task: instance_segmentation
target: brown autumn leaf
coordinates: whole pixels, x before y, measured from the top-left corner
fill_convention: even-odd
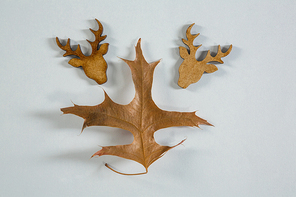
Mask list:
[[[101,35],[103,31],[103,27],[101,23],[96,19],[95,19],[99,25],[99,29],[97,31],[90,29],[90,30],[95,36],[95,41],[91,41],[87,40],[91,46],[92,50],[92,51],[91,55],[87,56],[84,55],[81,50],[80,45],[78,45],[76,50],[72,50],[71,46],[70,45],[70,38],[68,38],[68,40],[65,46],[62,45],[59,40],[57,36],[56,38],[56,42],[57,44],[61,49],[66,51],[66,53],[62,56],[76,56],[76,58],[72,58],[68,63],[73,66],[76,67],[82,67],[87,77],[88,77],[94,80],[99,84],[104,84],[107,80],[106,72],[107,68],[107,64],[103,56],[107,53],[109,44],[105,43],[100,46],[100,42],[104,40],[106,37],[106,35],[102,36]]]
[[[133,134],[134,138],[133,142],[127,145],[107,146],[104,147],[92,156],[112,155],[136,161],[144,166],[147,172],[136,174],[144,174],[148,172],[148,168],[151,164],[162,156],[169,150],[182,143],[184,140],[172,147],[159,145],[154,138],[154,134],[157,130],[169,127],[182,126],[188,126],[197,127],[201,124],[210,125],[207,121],[195,115],[195,112],[186,112],[166,111],[159,109],[152,99],[151,92],[153,77],[153,73],[155,68],[160,61],[158,61],[148,64],[144,58],[141,48],[139,40],[135,48],[136,50],[136,57],[134,61],[127,60],[123,59],[130,67],[135,88],[135,97],[128,105],[121,105],[113,102],[105,91],[105,99],[101,104],[94,106],[81,106],[75,105],[71,107],[61,109],[64,114],[73,114],[81,117],[85,119],[82,130],[86,127],[91,126],[106,126],[115,127],[127,130]],[[128,175],[114,170],[106,164],[107,167],[116,172],[121,174]]]
[[[184,47],[179,47],[179,51],[180,55],[184,60],[180,66],[179,69],[179,76],[178,85],[183,88],[187,88],[190,84],[198,82],[202,76],[204,72],[208,73],[212,73],[218,70],[216,66],[212,64],[207,64],[210,62],[216,62],[223,63],[222,59],[221,58],[226,56],[230,53],[232,49],[232,45],[231,44],[229,48],[224,54],[221,50],[221,48],[219,44],[218,46],[218,50],[217,54],[214,56],[212,56],[209,49],[206,56],[202,61],[198,61],[195,57],[196,52],[198,48],[202,46],[203,45],[195,46],[193,44],[194,39],[199,35],[199,33],[192,36],[191,32],[190,32],[194,24],[193,22],[188,28],[186,32],[186,34],[187,40],[183,39],[182,38],[183,43],[189,47],[189,53],[188,50]]]

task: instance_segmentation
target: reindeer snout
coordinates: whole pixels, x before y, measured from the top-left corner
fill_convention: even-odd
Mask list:
[[[179,86],[183,88],[186,88],[191,84],[186,81],[181,79],[181,81],[179,77],[178,84]]]
[[[179,76],[178,85],[183,88],[187,88],[190,84],[195,83],[200,80],[201,77],[204,72],[201,68],[201,66],[190,66],[186,64],[184,64],[180,66],[179,71]]]

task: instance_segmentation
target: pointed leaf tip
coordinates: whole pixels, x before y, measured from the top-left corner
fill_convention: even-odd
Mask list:
[[[139,38],[137,42],[136,48],[141,48],[141,38]]]

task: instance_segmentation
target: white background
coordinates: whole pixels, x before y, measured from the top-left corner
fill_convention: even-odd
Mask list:
[[[1,49],[0,84],[1,96],[0,108],[1,112],[0,127],[0,196],[148,196],[223,196],[227,197],[238,196],[249,197],[296,196],[296,136],[295,132],[296,122],[295,82],[296,72],[295,57],[296,41],[295,36],[296,2],[292,0],[246,0],[242,1],[230,0],[218,1],[195,0],[105,1],[96,0],[80,1],[72,1],[2,0],[0,4],[0,37]],[[61,115],[60,108],[72,106],[72,102],[81,105],[94,105],[104,101],[103,88],[116,103],[128,104],[134,96],[134,88],[129,67],[117,57],[133,60],[135,56],[134,46],[139,38],[142,38],[142,48],[147,61],[151,62],[162,59],[155,71],[152,93],[156,104],[164,110],[187,111],[198,110],[197,115],[208,120],[216,127],[201,126],[202,129],[187,127],[176,127],[160,130],[155,135],[157,142],[163,145],[173,145],[187,138],[183,145],[171,150],[163,157],[151,165],[147,175],[137,176],[122,176],[111,171],[104,166],[105,161],[121,172],[132,173],[144,171],[143,167],[135,162],[112,156],[105,156],[89,159],[91,155],[100,149],[99,145],[105,146],[132,143],[133,137],[129,132],[120,129],[105,127],[89,127],[80,135],[83,119],[72,115]],[[204,75],[201,80],[184,90],[177,86],[178,68],[182,61],[178,53],[178,46],[184,46],[180,39],[185,37],[185,31],[191,23],[196,23],[191,33],[202,33],[195,41],[196,45],[203,44],[198,54],[209,49],[216,51],[218,43],[225,47],[233,43],[233,49],[229,56],[223,58],[224,64],[218,64],[219,71]],[[103,42],[110,43],[109,52],[104,56],[108,64],[108,82],[100,86],[85,76],[82,70],[71,66],[67,62],[69,58],[62,57],[63,51],[56,46],[55,39],[56,35],[62,39],[71,38],[74,45],[80,43],[84,52],[89,53],[91,49],[85,39],[94,39],[88,28],[98,29],[95,18],[102,22],[107,39]]]

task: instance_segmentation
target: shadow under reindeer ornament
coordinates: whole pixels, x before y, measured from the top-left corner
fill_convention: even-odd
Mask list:
[[[186,140],[183,140],[174,146],[164,146],[157,144],[154,138],[154,134],[157,130],[170,127],[183,126],[199,127],[199,125],[212,125],[205,120],[195,115],[195,112],[188,112],[166,111],[159,108],[152,99],[151,90],[152,86],[154,69],[160,61],[149,63],[144,58],[141,47],[141,39],[139,39],[135,48],[136,55],[135,60],[131,61],[132,60],[121,59],[131,68],[132,77],[135,88],[135,96],[129,104],[125,105],[118,104],[111,100],[111,99],[105,91],[105,100],[100,104],[93,106],[81,106],[74,104],[74,106],[60,109],[65,114],[73,114],[83,118],[84,122],[82,130],[90,126],[106,126],[115,127],[130,131],[135,138],[131,144],[111,146],[103,146],[102,149],[93,154],[92,156],[112,155],[136,161],[144,166],[145,172],[130,174],[123,173],[115,170],[107,164],[104,165],[116,173],[124,175],[135,175],[146,174],[150,165],[165,154],[169,150],[179,145]],[[68,43],[67,49],[71,47]]]

